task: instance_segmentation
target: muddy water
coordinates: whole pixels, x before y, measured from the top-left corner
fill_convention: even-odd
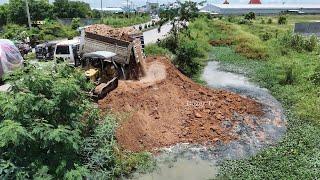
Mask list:
[[[227,159],[236,159],[245,158],[253,155],[264,148],[276,144],[284,134],[286,130],[286,123],[281,104],[269,93],[267,89],[261,88],[253,83],[247,78],[242,75],[225,71],[220,68],[219,62],[211,61],[205,68],[202,77],[206,81],[208,86],[217,89],[221,89],[233,92],[249,98],[253,99],[262,104],[265,115],[262,117],[252,117],[252,122],[248,122],[239,115],[239,123],[234,133],[238,135],[239,139],[228,143],[224,143],[219,141],[212,147],[207,147],[199,145],[183,144],[178,144],[169,148],[162,149],[160,155],[156,157],[158,166],[156,170],[150,174],[138,175],[133,179],[148,179],[155,180],[166,179],[170,180],[181,179],[194,179],[201,180],[215,178],[219,168],[219,163]],[[238,117],[236,113],[234,117]]]

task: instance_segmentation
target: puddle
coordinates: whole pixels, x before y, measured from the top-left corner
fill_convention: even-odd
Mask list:
[[[215,177],[217,173],[217,167],[213,164],[196,156],[192,158],[180,158],[173,160],[169,160],[162,162],[158,162],[158,166],[156,170],[149,174],[145,174],[135,179],[142,180],[204,180],[211,179]]]
[[[134,179],[143,180],[158,180],[162,179],[171,180],[179,180],[177,179],[191,180],[214,179],[218,171],[219,163],[227,159],[239,159],[248,157],[254,155],[264,148],[275,144],[279,141],[286,131],[286,122],[281,104],[269,93],[267,89],[261,88],[248,80],[249,79],[242,75],[221,70],[218,62],[212,61],[204,68],[203,78],[209,87],[226,90],[237,93],[243,96],[251,98],[262,104],[265,113],[263,117],[252,117],[252,121],[248,123],[248,119],[244,119],[234,114],[235,118],[240,118],[234,133],[238,134],[238,139],[227,143],[218,141],[211,147],[206,147],[201,145],[183,144],[178,144],[169,148],[165,148],[161,150],[160,155],[156,156],[157,168],[154,172],[147,174],[136,174]],[[171,159],[169,161],[165,159]]]

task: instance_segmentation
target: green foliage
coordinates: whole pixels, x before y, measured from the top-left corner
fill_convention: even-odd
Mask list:
[[[60,0],[55,0],[53,4],[54,6],[54,12],[56,16],[56,17],[63,18],[84,18],[88,17],[91,13],[91,9],[89,4],[84,2],[78,1]]]
[[[298,52],[294,48],[291,52],[291,45],[285,46],[277,37],[267,41],[260,41],[260,44],[267,47],[270,53],[267,61],[249,60],[243,54],[237,53],[232,45],[228,47],[214,47],[214,55],[218,61],[224,61],[222,68],[227,67],[227,70],[246,74],[263,87],[268,88],[274,97],[280,101],[285,109],[287,122],[287,133],[278,144],[262,151],[256,155],[248,158],[239,160],[225,161],[222,166],[218,179],[316,179],[320,177],[319,166],[320,158],[319,154],[320,150],[319,144],[320,122],[320,108],[319,87],[317,79],[320,70],[319,57],[317,52],[310,52],[305,49],[305,39],[296,38],[292,45],[298,44],[299,40],[302,51]],[[260,23],[248,27],[245,25],[232,25],[233,29],[231,31],[238,33],[243,30],[251,34],[251,36],[257,36],[263,32],[268,32],[275,37],[277,32],[281,38],[288,33],[286,30],[278,29],[279,26],[261,25]],[[221,25],[218,27],[224,27],[223,31],[215,31],[215,38],[223,37],[233,35],[227,30],[230,27]],[[289,34],[287,43],[291,41],[291,34]],[[284,25],[280,27],[286,29]],[[276,27],[279,31],[274,31]]]
[[[81,26],[80,19],[81,18],[73,18],[71,24],[71,28],[75,30]]]
[[[312,82],[317,85],[320,85],[320,63],[315,69],[310,79],[311,79]]]
[[[201,54],[201,50],[199,49],[198,42],[194,40],[190,40],[183,36],[179,39],[179,44],[177,49],[176,50],[176,58],[174,62],[183,73],[190,77],[195,74],[199,73],[201,68],[201,65],[200,61],[196,58],[200,58],[204,56],[205,55]]]
[[[127,175],[134,170],[138,169],[141,170],[146,170],[153,167],[152,164],[151,155],[148,153],[126,153],[120,152],[116,145],[115,137],[114,136],[115,132],[116,122],[114,118],[109,116],[110,117],[106,117],[102,124],[97,127],[93,135],[85,139],[85,142],[83,146],[84,156],[87,157],[87,168],[93,170],[89,176],[92,179],[108,179],[119,176]]]
[[[273,22],[271,18],[269,18],[267,22],[267,24],[272,24]]]
[[[25,37],[25,32],[27,32],[27,28],[26,27],[15,24],[8,24],[3,27],[3,32],[4,32],[1,36],[2,38],[16,40],[21,40],[27,37]]]
[[[284,34],[281,38],[280,41],[283,46],[287,48],[290,48],[298,52],[302,52],[303,50],[311,52],[315,50],[316,49],[318,45],[318,41],[317,37],[313,36],[309,37],[303,37],[302,35],[296,34],[286,33],[288,34]]]
[[[179,12],[178,15],[180,21],[185,21],[189,22],[196,18],[199,14],[198,15],[199,9],[197,7],[198,3],[196,2],[191,1],[187,1],[183,2],[179,1],[178,2],[180,6],[180,7],[178,11]]]
[[[287,23],[287,18],[285,16],[281,15],[282,16],[279,16],[278,20],[278,24],[281,25],[283,25]]]
[[[270,40],[272,38],[272,34],[268,32],[264,32],[266,33],[262,34],[261,39],[264,41]]]
[[[147,45],[145,48],[145,53],[147,56],[154,55],[159,55],[170,56],[172,54],[169,50],[159,46],[155,44],[150,44],[152,45]]]
[[[5,78],[12,84],[12,91],[0,94],[0,179],[24,179],[28,178],[37,179],[83,179],[87,178],[92,179],[111,179],[125,174],[126,175],[139,168],[152,167],[148,165],[151,161],[151,155],[143,153],[124,153],[117,148],[115,137],[116,121],[113,117],[106,115],[102,118],[99,111],[90,102],[87,96],[87,92],[93,88],[93,84],[87,81],[82,71],[68,66],[64,64],[60,64],[53,67],[52,64],[40,67],[28,66]],[[100,121],[99,126],[96,121]]]
[[[1,94],[1,98],[0,102],[1,106],[0,111],[2,115],[0,127],[1,133],[0,153],[2,161],[9,161],[17,167],[10,177],[17,177],[19,168],[24,169],[23,172],[29,176],[39,176],[45,172],[44,167],[50,168],[48,172],[51,176],[58,177],[63,177],[66,171],[73,169],[75,162],[79,162],[80,148],[82,141],[82,134],[87,131],[86,122],[81,122],[81,119],[89,108],[90,104],[86,99],[84,92],[88,90],[85,84],[88,84],[82,73],[65,65],[61,65],[54,69],[50,67],[44,67],[40,69],[29,67],[16,72],[10,79],[13,86],[12,91],[7,94]],[[15,119],[11,122],[9,119]]]
[[[3,25],[7,24],[8,14],[8,6],[9,5],[5,4],[1,6],[0,7],[0,27],[4,26]]]
[[[25,1],[23,0],[9,0],[9,2],[7,6],[7,18],[9,22],[18,24],[22,25],[26,25],[27,23],[26,13],[25,6]],[[53,18],[52,13],[52,11],[53,7],[45,0],[28,0],[30,12],[30,16],[32,20],[43,20],[46,18]]]
[[[25,142],[26,141],[31,141],[34,139],[31,134],[27,132],[27,130],[23,127],[22,127],[20,123],[9,120],[4,120],[0,125],[0,137],[1,135],[0,144],[0,148],[6,148],[4,147],[14,146],[14,147]]]
[[[257,17],[256,16],[254,12],[250,12],[246,14],[245,14],[244,18],[248,20],[253,20]]]
[[[127,18],[125,15],[119,14],[121,15],[115,15],[109,14],[105,16],[103,19],[103,23],[114,27],[125,27],[134,25],[139,24],[145,23],[151,20],[149,15],[145,14],[130,14]],[[145,29],[147,29],[147,25],[145,25]]]

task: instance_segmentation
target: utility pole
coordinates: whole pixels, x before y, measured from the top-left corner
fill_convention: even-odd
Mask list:
[[[100,7],[101,5],[100,9],[101,7],[100,12],[101,10],[100,14],[101,18],[100,16],[101,20],[101,23],[103,23],[103,0],[100,1]]]
[[[31,21],[29,9],[28,0],[25,0],[26,6],[26,10],[27,14],[28,22],[29,29],[31,29]]]

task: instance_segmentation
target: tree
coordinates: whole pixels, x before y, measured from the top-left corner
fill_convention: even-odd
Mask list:
[[[49,1],[43,0],[28,0],[30,12],[31,19],[32,21],[39,20],[43,20],[47,18],[53,18],[52,12],[53,8],[54,7],[47,2]],[[8,11],[7,9],[9,23],[10,22],[15,23],[22,25],[23,24],[27,24],[27,17],[26,13],[25,0],[10,0],[8,6]]]
[[[8,11],[8,5],[6,4],[2,5],[0,7],[0,27],[4,26],[7,22],[8,16],[7,17]]]
[[[91,12],[90,6],[88,3],[77,1],[61,0],[57,0],[53,3],[54,5],[54,12],[56,17],[63,18],[84,18],[88,17],[92,15]]]

